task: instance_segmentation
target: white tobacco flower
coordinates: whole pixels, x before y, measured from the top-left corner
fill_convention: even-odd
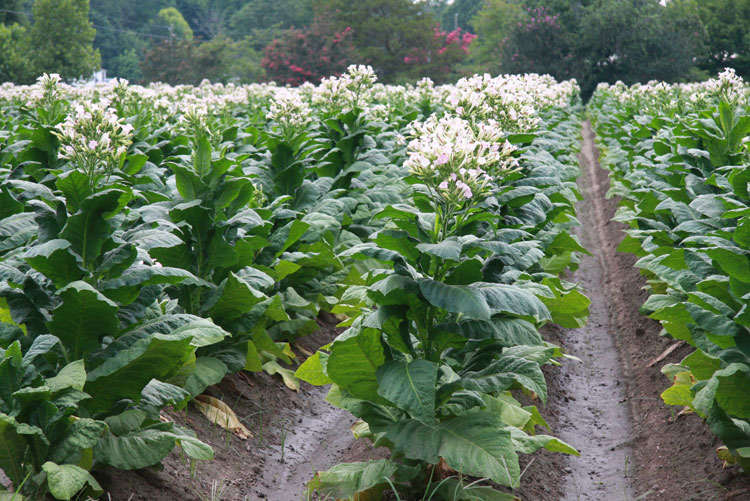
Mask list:
[[[130,134],[132,127],[127,128],[117,116],[114,109],[105,107],[106,101],[99,103],[78,104],[69,116],[55,128],[54,134],[60,139],[61,147],[57,155],[61,159],[68,160],[73,168],[80,169],[88,174],[93,185],[97,174],[108,173],[117,165],[131,143]]]
[[[476,127],[466,120],[457,117],[445,116],[439,119],[434,114],[424,122],[411,123],[410,130],[412,139],[407,146],[408,157],[404,165],[415,176],[427,186],[434,189],[444,202],[462,204],[465,200],[485,196],[491,188],[490,184],[493,176],[502,176],[512,171],[517,162],[512,156],[514,148],[498,143],[503,140],[503,132],[496,122],[481,123]]]
[[[308,103],[303,100],[299,92],[293,89],[281,88],[275,94],[271,103],[267,117],[279,124],[283,132],[289,138],[304,129],[312,120],[313,113]]]

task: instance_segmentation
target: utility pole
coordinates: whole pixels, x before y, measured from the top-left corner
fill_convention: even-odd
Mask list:
[[[458,27],[458,12],[454,13],[454,32]]]

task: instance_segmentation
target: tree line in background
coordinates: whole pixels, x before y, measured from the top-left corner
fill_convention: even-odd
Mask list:
[[[56,72],[69,79],[88,75],[101,65],[109,74],[136,82],[198,83],[202,80],[248,82],[267,80],[294,85],[339,73],[350,63],[370,63],[384,82],[404,82],[427,76],[438,82],[451,81],[465,74],[538,72],[578,80],[587,95],[598,82],[663,80],[668,82],[702,79],[730,65],[742,76],[750,76],[750,0],[613,0],[359,0],[148,0],[0,0],[0,81],[31,82],[41,72]]]

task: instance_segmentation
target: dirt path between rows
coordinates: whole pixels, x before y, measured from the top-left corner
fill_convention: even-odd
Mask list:
[[[584,198],[577,206],[577,216],[583,225],[578,230],[580,241],[592,255],[583,257],[579,269],[572,275],[572,280],[580,285],[591,300],[590,317],[585,327],[567,331],[564,340],[568,353],[579,358],[581,362],[566,361],[560,372],[561,389],[565,397],[558,411],[560,415],[560,427],[555,431],[558,436],[580,450],[582,456],[568,459],[562,500],[569,501],[588,499],[595,500],[631,499],[632,491],[629,475],[632,471],[632,452],[630,448],[632,426],[627,404],[622,365],[615,342],[618,327],[608,306],[610,299],[606,284],[611,274],[607,257],[602,248],[602,242],[606,242],[605,226],[607,222],[602,205],[608,185],[607,178],[599,179],[592,135],[584,133],[584,141],[579,157],[581,168],[579,187]]]

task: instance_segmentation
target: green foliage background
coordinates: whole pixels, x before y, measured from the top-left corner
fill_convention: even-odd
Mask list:
[[[126,1],[122,0],[0,0],[0,81],[29,82],[43,72],[58,72],[67,80],[88,76],[98,67],[106,68],[108,76],[125,78],[133,82],[197,83],[206,78],[216,81],[244,83],[274,79],[262,64],[264,53],[274,40],[287,40],[296,36],[320,36],[318,31],[309,31],[316,17],[330,27],[329,41],[349,27],[354,48],[349,63],[371,64],[384,82],[403,82],[426,76],[442,82],[477,72],[499,73],[546,72],[558,78],[577,78],[586,97],[591,94],[597,83],[622,81],[628,84],[656,79],[670,82],[702,80],[730,65],[744,78],[750,75],[750,0],[672,0],[663,4],[657,0],[371,0],[356,2],[341,0],[183,0]],[[436,61],[435,26],[448,33],[456,28],[479,35],[466,53]],[[416,53],[426,54],[417,65],[404,59]],[[306,61],[289,60],[289,66],[305,67]],[[539,23],[540,16],[554,17],[553,22]],[[311,66],[326,67],[321,61],[312,61]]]

